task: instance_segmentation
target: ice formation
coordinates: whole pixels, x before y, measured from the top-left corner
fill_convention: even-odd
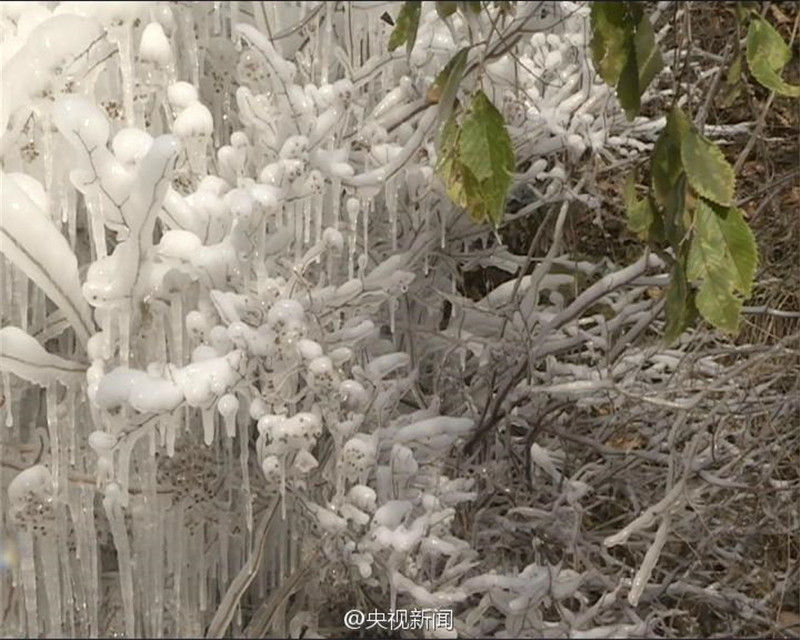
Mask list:
[[[230,601],[236,588],[253,583],[253,603],[300,566],[312,526],[327,534],[322,554],[374,587],[379,571],[391,584],[391,606],[401,597],[420,606],[450,606],[472,593],[510,592],[515,613],[538,597],[543,567],[529,566],[516,578],[482,575],[453,588],[441,586],[410,557],[445,558],[449,572],[473,565],[472,551],[452,531],[455,504],[475,497],[469,486],[448,479],[442,455],[475,427],[472,418],[441,416],[437,396],[413,415],[401,407],[401,399],[418,393],[417,357],[397,339],[398,327],[411,320],[404,303],[420,284],[420,269],[456,217],[436,186],[434,134],[439,109],[417,98],[455,51],[470,43],[460,14],[444,22],[426,5],[412,54],[387,53],[382,3],[344,3],[361,18],[350,22],[346,48],[331,46],[331,23],[310,32],[310,59],[293,33],[270,39],[267,22],[336,19],[332,3],[273,3],[247,16],[241,3],[63,3],[56,6],[4,4],[2,61],[3,197],[2,231],[4,326],[0,331],[0,358],[7,406],[29,402],[10,386],[8,374],[46,388],[46,427],[17,424],[9,407],[5,419],[21,442],[43,441],[44,454],[7,483],[3,517],[18,531],[19,560],[12,577],[22,588],[19,613],[3,632],[23,636],[192,636],[226,622],[241,636],[243,611]],[[585,55],[585,9],[569,3],[546,17],[523,5],[510,25],[553,30],[525,37],[518,78],[509,55],[488,64],[485,72],[522,154],[535,157],[527,172],[543,201],[556,196],[568,181],[567,161],[588,150],[624,154],[638,138],[605,138],[608,93],[591,73]],[[568,598],[576,583],[562,570],[558,598]],[[266,547],[275,555],[265,567],[248,565]],[[40,146],[42,160],[29,161],[28,137]],[[214,75],[214,65],[229,58],[236,70]],[[510,292],[497,290],[484,303],[500,305]],[[489,34],[489,14],[469,25]],[[28,304],[29,280],[44,292]],[[449,291],[455,282],[436,280],[434,288]],[[53,340],[68,359],[44,349]],[[12,578],[2,575],[0,589],[7,595]],[[526,99],[509,91],[519,82]]]

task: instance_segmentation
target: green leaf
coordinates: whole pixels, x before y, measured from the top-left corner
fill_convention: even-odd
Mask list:
[[[664,332],[664,341],[670,346],[693,322],[697,312],[694,300],[694,294],[687,280],[685,270],[679,259],[673,266],[670,279],[670,284],[666,290],[665,299],[666,322]]]
[[[628,118],[632,119],[640,110],[640,97],[652,80],[663,67],[663,61],[656,43],[652,26],[639,3],[629,2],[594,2],[591,7],[591,23],[593,36],[591,45],[593,59],[599,74],[610,85],[616,87],[621,106],[625,109]]]
[[[628,58],[620,74],[616,88],[619,101],[626,113],[627,119],[632,120],[638,114],[641,105],[640,98],[641,93],[638,79],[639,75],[636,55],[634,49],[630,47]]]
[[[478,0],[468,0],[464,1],[459,1],[458,5],[463,14],[467,12],[465,11],[470,11],[474,14],[479,14],[481,10],[481,2]]]
[[[665,206],[683,170],[680,154],[680,140],[679,127],[676,121],[678,114],[674,112],[669,115],[666,126],[655,143],[651,159],[651,175],[652,189],[654,198],[659,205]]]
[[[440,116],[444,121],[449,118],[458,88],[464,76],[469,51],[469,47],[464,47],[454,55],[437,76],[428,91],[428,99],[432,102],[438,102],[440,106]]]
[[[752,1],[747,1],[743,2],[736,2],[734,9],[735,14],[740,24],[745,24],[749,16],[757,10],[759,3]]]
[[[742,299],[735,292],[746,296],[750,294],[757,261],[757,252],[754,238],[743,218],[740,211],[734,208],[724,209],[720,215],[710,204],[700,200],[697,205],[694,218],[694,231],[687,261],[687,275],[690,280],[700,280],[700,285],[696,297],[696,304],[703,317],[716,327],[731,333],[737,333]]]
[[[654,32],[649,20],[646,16],[642,16],[637,27],[634,41],[638,72],[638,82],[641,95],[656,75],[660,72],[664,65],[661,53],[656,43]]]
[[[472,219],[480,223],[488,221],[496,225],[502,220],[507,192],[512,180],[511,173],[514,168],[514,158],[510,140],[503,117],[483,92],[474,94],[460,125],[458,121],[458,112],[454,111],[445,122],[438,137],[438,158],[436,171],[442,180],[448,197],[458,206],[466,209]]]
[[[721,90],[717,100],[720,108],[728,108],[733,104],[742,92],[742,80],[743,62],[742,55],[738,54],[734,59],[731,64],[726,75],[726,80]]]
[[[763,86],[780,95],[792,97],[800,97],[800,86],[787,84],[780,76],[781,71],[791,58],[791,51],[780,35],[766,20],[757,15],[752,18],[748,29],[746,49],[746,56],[749,69],[755,79]]]
[[[712,207],[716,214],[715,220],[718,225],[733,263],[736,275],[733,282],[734,289],[740,292],[746,297],[750,296],[758,262],[758,250],[754,235],[744,218],[742,209],[734,207],[725,209]]]
[[[592,57],[599,74],[609,86],[616,86],[622,71],[629,57],[630,41],[630,31],[626,17],[627,13],[625,3],[621,2],[594,2],[591,6],[591,25],[593,37],[591,43]]]
[[[455,204],[464,208],[466,207],[466,198],[463,192],[461,165],[458,160],[458,143],[461,131],[454,111],[442,126],[437,142],[438,152],[438,159],[436,167],[436,171],[444,183],[445,189],[448,196]]]
[[[388,47],[389,51],[393,51],[398,48],[401,44],[406,43],[407,53],[410,55],[416,40],[417,33],[421,11],[421,1],[408,1],[403,3],[394,28],[390,36]]]
[[[726,285],[726,281],[717,274],[711,274],[700,286],[695,296],[695,302],[699,312],[707,321],[715,327],[731,334],[738,334],[740,312],[742,304],[740,300],[732,294]]]
[[[698,133],[690,126],[684,126],[682,130],[680,150],[682,163],[687,175],[690,186],[700,195],[720,205],[728,206],[733,203],[735,188],[735,176],[732,168],[719,148],[706,138]]]
[[[627,216],[627,228],[644,240],[648,240],[651,235],[651,228],[654,224],[657,213],[654,209],[649,196],[639,200],[636,193],[636,171],[629,173],[626,181],[625,192],[625,200]]]
[[[435,1],[435,8],[439,17],[442,19],[445,19],[457,11],[457,1]]]
[[[478,222],[487,219],[497,224],[503,217],[506,194],[511,183],[514,166],[514,156],[510,138],[502,115],[482,91],[478,91],[473,97],[462,123],[460,140],[459,159],[479,183],[481,199],[485,207],[470,212]]]

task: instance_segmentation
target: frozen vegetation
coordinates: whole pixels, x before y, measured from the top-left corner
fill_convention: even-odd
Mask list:
[[[797,475],[785,471],[781,452],[797,446],[797,436],[780,427],[768,446],[756,436],[760,419],[788,423],[797,410],[785,378],[797,366],[796,332],[765,346],[736,343],[699,323],[665,346],[662,292],[671,275],[663,256],[637,243],[629,261],[569,252],[567,232],[576,223],[601,235],[610,215],[598,181],[648,155],[666,120],[627,114],[591,64],[589,6],[573,2],[467,3],[422,3],[415,42],[389,50],[401,2],[27,3],[0,4],[2,213],[0,217],[0,367],[2,371],[0,628],[5,637],[332,637],[349,634],[342,617],[349,610],[439,609],[453,611],[453,628],[427,632],[434,637],[614,637],[699,634],[703,629],[679,625],[687,599],[701,603],[729,634],[774,630],[777,592],[797,595],[797,545],[787,542],[785,573],[763,594],[743,583],[717,583],[685,556],[712,556],[729,563],[747,555],[751,540],[732,540],[738,492],[771,490],[775,518],[758,526],[797,531]],[[455,99],[464,102],[479,86],[503,116],[514,153],[512,179],[503,226],[472,220],[448,197],[437,170],[444,151],[438,133]],[[672,99],[678,63],[709,84],[708,60],[672,49],[644,104]],[[651,16],[659,43],[674,42],[675,5],[658,2]],[[435,84],[441,70],[466,46],[460,85]],[[705,126],[712,141],[748,134],[748,122]],[[477,270],[503,275],[477,296],[464,283]],[[521,252],[507,241],[527,221],[531,221]]]

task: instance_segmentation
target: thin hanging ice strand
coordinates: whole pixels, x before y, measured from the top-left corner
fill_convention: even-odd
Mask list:
[[[184,324],[182,308],[182,294],[179,292],[171,295],[169,311],[170,316],[171,342],[172,351],[171,356],[171,361],[179,366],[183,364],[183,353],[184,349],[183,342],[183,332]]]
[[[362,241],[363,247],[363,252],[361,258],[363,262],[361,277],[365,275],[364,271],[368,263],[369,231],[369,215],[372,205],[371,199],[364,198],[362,202],[361,210],[363,211],[362,222],[362,229],[363,237]]]
[[[119,67],[122,85],[124,114],[126,123],[129,128],[135,126],[134,92],[134,77],[132,24],[127,18],[118,25],[109,30],[110,39],[117,44],[119,52]]]
[[[47,385],[45,393],[46,399],[46,409],[47,413],[46,420],[50,440],[51,456],[51,472],[53,479],[54,494],[58,497],[61,487],[62,448],[60,440],[57,401],[58,393],[58,382],[52,382]]]
[[[184,538],[184,528],[183,524],[184,514],[184,507],[182,503],[173,504],[172,521],[167,532],[168,550],[169,556],[168,561],[173,577],[173,617],[176,626],[174,635],[181,636],[183,628],[181,622],[182,618],[181,593],[184,560],[183,556]]]
[[[51,528],[37,539],[41,570],[47,602],[48,621],[49,627],[48,633],[50,637],[63,637],[62,622],[62,616],[61,595],[59,571],[59,554],[54,536],[56,532]]]
[[[90,195],[89,199],[95,200],[94,206],[87,206],[91,230],[93,244],[96,260],[107,256],[108,252],[105,231],[103,208],[103,200],[99,189],[93,198]]]
[[[42,157],[44,172],[44,185],[47,196],[47,209],[46,213],[50,216],[54,223],[58,222],[56,215],[57,209],[55,199],[56,195],[54,186],[55,176],[55,165],[54,142],[53,128],[50,115],[48,114],[42,114],[41,127],[42,125]]]
[[[336,3],[325,2],[325,17],[323,29],[323,37],[324,41],[322,47],[320,83],[322,85],[329,83],[329,78],[330,56],[332,48],[332,35],[333,29],[334,11],[336,7]]]
[[[29,294],[29,282],[27,276],[21,271],[17,271],[16,275],[17,279],[17,285],[18,289],[17,294],[17,298],[19,306],[20,318],[20,328],[24,331],[28,331]]]
[[[249,468],[249,442],[248,421],[245,419],[239,419],[240,460],[240,464],[242,475],[242,497],[245,507],[245,520],[248,533],[248,537],[252,534],[253,528],[253,512],[252,497],[250,485]]]
[[[354,279],[354,267],[357,239],[357,234],[358,216],[360,208],[360,203],[357,198],[352,197],[347,200],[346,207],[348,215],[348,280]]]
[[[99,613],[98,609],[99,593],[98,551],[96,534],[94,505],[95,493],[93,488],[81,484],[79,499],[79,512],[75,519],[76,535],[79,540],[83,538],[87,553],[80,565],[83,575],[83,583],[88,612],[90,630],[89,635],[93,637],[99,634]]]
[[[111,527],[112,537],[116,548],[125,627],[125,634],[129,637],[135,636],[135,618],[132,561],[130,545],[126,528],[122,503],[122,496],[119,486],[113,482],[106,486],[103,504]]]
[[[208,593],[207,592],[207,560],[205,550],[205,537],[204,532],[205,528],[202,522],[198,525],[196,534],[197,548],[197,558],[199,578],[199,591],[198,595],[200,612],[205,612],[207,608]]]
[[[34,557],[34,540],[30,525],[17,527],[17,546],[19,557],[19,565],[20,579],[22,583],[25,608],[27,620],[27,637],[39,637],[39,619],[36,589],[36,573]]]
[[[241,51],[242,47],[241,43],[241,39],[234,34],[234,27],[239,21],[239,2],[236,0],[231,0],[228,4],[230,17],[229,18],[229,25],[230,27],[229,34],[237,51]]]
[[[12,405],[10,377],[9,371],[2,371],[3,391],[3,409],[5,413],[5,424],[6,428],[12,428],[14,424]]]
[[[122,365],[126,367],[130,365],[130,342],[131,318],[127,308],[121,308],[118,314],[119,346],[120,357]]]

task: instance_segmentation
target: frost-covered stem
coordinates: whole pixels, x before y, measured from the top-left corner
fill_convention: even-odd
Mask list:
[[[629,592],[627,597],[628,601],[632,606],[636,607],[661,553],[663,547],[666,542],[669,529],[670,518],[668,513],[664,513],[656,533],[655,539],[648,549],[641,565],[634,578]]]
[[[394,159],[386,165],[370,171],[350,177],[346,177],[341,180],[343,185],[356,188],[382,186],[406,164],[417,150],[435,123],[438,112],[438,106],[432,106],[426,110],[415,131]]]

